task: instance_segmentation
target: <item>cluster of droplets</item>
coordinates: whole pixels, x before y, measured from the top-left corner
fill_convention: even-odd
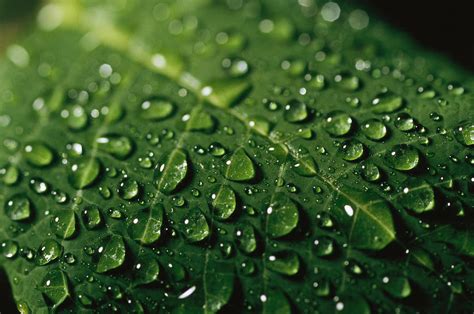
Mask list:
[[[37,287],[51,305],[57,306],[73,295],[85,308],[92,308],[102,299],[118,300],[141,307],[120,285],[109,284],[107,277],[115,278],[119,269],[131,274],[127,278],[134,288],[156,283],[163,287],[162,304],[171,299],[184,300],[204,292],[196,279],[201,277],[206,295],[205,309],[215,312],[232,299],[236,271],[246,283],[258,279],[259,289],[245,287],[245,307],[251,311],[257,309],[291,311],[291,302],[304,306],[315,294],[320,302],[329,301],[336,311],[371,312],[365,298],[355,298],[340,288],[366,279],[396,301],[410,297],[416,285],[406,274],[373,271],[366,257],[348,256],[351,250],[379,251],[396,242],[393,208],[387,200],[404,210],[399,215],[413,217],[424,228],[430,228],[421,215],[430,213],[441,206],[436,195],[439,189],[456,189],[452,179],[443,174],[444,165],[429,165],[431,154],[422,152],[419,145],[429,148],[436,136],[468,148],[474,144],[474,124],[468,119],[446,129],[444,116],[451,100],[468,92],[458,83],[444,83],[445,92],[431,86],[418,86],[400,70],[384,66],[377,68],[369,60],[355,60],[355,70],[327,71],[327,67],[338,68],[344,60],[342,56],[305,32],[298,35],[297,27],[286,19],[262,18],[258,24],[258,32],[276,42],[286,42],[296,37],[299,46],[314,48],[314,63],[293,56],[279,60],[275,73],[296,82],[297,89],[275,85],[262,101],[248,92],[261,87],[251,83],[251,75],[259,69],[250,57],[239,56],[249,41],[241,32],[223,30],[208,38],[226,55],[216,61],[225,78],[194,88],[193,78],[183,75],[180,79],[186,87],[175,91],[179,98],[154,94],[150,86],[142,87],[146,97],[131,96],[133,105],[118,103],[112,95],[123,79],[108,63],[99,67],[99,81],[90,84],[86,90],[51,91],[33,101],[33,110],[40,112],[58,104],[61,128],[79,138],[60,147],[53,141],[28,141],[23,144],[7,138],[3,144],[16,158],[0,168],[0,182],[10,188],[29,186],[24,192],[10,194],[4,203],[4,213],[11,220],[13,237],[0,243],[0,250],[6,259],[23,258],[37,266],[52,266]],[[30,231],[25,222],[39,224],[38,219],[49,221],[48,235],[35,248],[25,245],[14,237]],[[151,56],[151,67],[174,80],[181,62],[175,57],[162,53]],[[168,29],[173,36],[194,33],[200,26],[195,16],[170,21]],[[411,97],[384,87],[373,88],[367,78],[376,79],[391,77],[404,83],[415,96]],[[406,252],[408,259],[430,271],[435,269],[433,255],[416,247]],[[333,1],[322,6],[320,14],[323,25],[338,22],[342,9]],[[363,10],[355,10],[348,15],[348,23],[355,31],[367,28],[369,18]],[[302,296],[284,290],[306,273],[312,293]],[[152,12],[157,21],[168,20],[170,7],[160,3]],[[199,41],[195,46],[196,54],[204,56],[212,52],[211,43]],[[98,285],[105,296],[93,296],[85,289],[71,292],[77,286]],[[323,274],[325,263],[342,264],[342,274]],[[298,1],[305,15],[317,14],[311,1]],[[79,265],[91,270],[87,275],[70,276],[68,270]],[[444,205],[455,210],[456,216],[464,216],[464,205],[448,201]],[[89,242],[79,250],[71,250],[69,245],[77,237]],[[434,109],[425,117],[415,107],[429,103]],[[197,270],[192,254],[205,258],[202,273]],[[338,103],[325,103],[327,95],[344,95]],[[231,10],[242,9],[242,1],[226,1]],[[194,94],[192,110],[182,110],[190,94]],[[68,183],[65,193],[56,187],[63,176]],[[55,179],[43,180],[39,174],[51,171]],[[460,282],[449,283],[455,293],[461,293]],[[440,179],[438,183],[425,179],[424,172]],[[301,250],[301,238],[310,244],[310,250]],[[474,165],[474,156],[469,152],[464,159]],[[92,142],[82,135],[95,130]],[[50,203],[46,197],[54,198],[54,208],[43,208]],[[270,278],[275,278],[280,287],[269,286]],[[474,183],[471,175],[468,192],[472,194]],[[344,182],[358,183],[351,191]],[[458,163],[455,151],[449,160]],[[28,308],[27,303],[19,302],[18,308]],[[110,309],[118,310],[111,302]]]

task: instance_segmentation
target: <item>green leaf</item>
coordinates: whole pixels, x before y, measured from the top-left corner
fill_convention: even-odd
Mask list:
[[[217,312],[286,313],[313,313],[428,312],[457,313],[471,312],[474,305],[473,231],[474,196],[473,109],[474,77],[448,61],[424,50],[362,7],[348,1],[295,1],[273,0],[225,1],[191,0],[183,1],[66,1],[52,0],[42,3],[28,30],[0,56],[0,259],[2,292],[9,291],[19,311],[35,313],[120,312],[212,313]]]

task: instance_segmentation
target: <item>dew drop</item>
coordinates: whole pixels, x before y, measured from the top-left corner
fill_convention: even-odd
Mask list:
[[[335,111],[330,113],[329,113],[324,122],[323,128],[331,135],[334,136],[343,136],[349,133],[351,129],[353,124],[353,120],[347,113],[340,111]]]

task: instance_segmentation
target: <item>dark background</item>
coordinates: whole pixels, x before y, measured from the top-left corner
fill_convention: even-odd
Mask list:
[[[423,0],[360,0],[360,2],[377,14],[384,20],[405,32],[410,34],[417,41],[427,48],[444,54],[471,71],[474,71],[474,2],[470,1],[448,0],[435,0],[431,1]]]

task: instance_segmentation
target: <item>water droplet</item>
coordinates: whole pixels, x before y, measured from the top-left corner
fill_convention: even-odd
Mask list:
[[[199,131],[203,132],[210,133],[215,129],[216,121],[215,123],[215,118],[207,112],[203,111],[198,111],[200,112],[192,113],[191,115],[188,122],[187,123],[187,129],[191,131]]]
[[[292,251],[287,250],[285,251],[281,251],[274,253],[270,254],[266,259],[265,265],[268,269],[280,274],[288,276],[293,276],[299,272],[300,262],[298,255]]]
[[[15,184],[19,181],[20,177],[20,170],[15,166],[11,165],[7,165],[4,167],[0,168],[0,180],[6,185],[10,186]]]
[[[63,249],[61,245],[56,241],[52,239],[49,239],[42,242],[37,251],[36,263],[41,266],[49,264],[56,260],[62,255]]]
[[[50,225],[52,232],[62,239],[67,239],[71,238],[74,234],[76,229],[76,218],[73,210],[59,210],[54,216],[51,220]]]
[[[465,90],[463,86],[462,86],[458,83],[453,82],[453,83],[448,84],[447,88],[449,93],[453,95],[454,95],[458,96],[464,94]]]
[[[224,108],[229,108],[237,102],[242,99],[251,88],[251,86],[249,82],[245,80],[235,79],[231,79],[229,80],[220,80],[209,84],[203,88],[202,87],[201,94],[212,104],[217,107]]]
[[[458,142],[466,146],[470,146],[474,145],[474,123],[471,123],[467,122],[462,124],[454,129],[454,136]]]
[[[245,60],[241,58],[225,58],[222,62],[222,66],[230,76],[235,77],[240,77],[244,76],[249,73],[249,69],[250,69],[249,65],[246,60]]]
[[[271,130],[272,126],[272,125],[266,118],[258,116],[253,116],[255,117],[250,118],[248,124],[251,129],[257,133],[264,136],[268,136]]]
[[[314,160],[314,159],[307,151],[303,150],[299,150],[296,156],[293,157],[294,161],[292,165],[291,164],[291,169],[297,173],[298,174],[305,177],[311,177],[316,175],[318,171],[318,168]]]
[[[326,236],[322,236],[317,238],[313,241],[315,254],[320,257],[326,257],[330,256],[334,254],[336,249],[336,245],[335,241],[331,238]]]
[[[226,151],[225,147],[221,144],[216,142],[214,142],[209,145],[208,150],[211,155],[215,157],[222,157],[224,154],[225,156]]]
[[[417,92],[418,96],[422,99],[431,99],[435,97],[436,95],[436,91],[430,87],[424,87],[420,86],[417,90]]]
[[[381,114],[384,113],[391,113],[396,111],[403,107],[404,101],[402,97],[397,95],[390,92],[386,92],[378,95],[372,100],[373,109],[371,110],[375,113]]]
[[[0,245],[0,251],[2,255],[6,258],[11,259],[15,257],[17,255],[19,247],[18,246],[17,242],[10,240],[9,240],[2,242]]]
[[[257,241],[254,227],[249,223],[242,223],[236,226],[235,233],[235,237],[238,248],[247,254],[251,254],[256,250],[257,246]]]
[[[393,168],[397,170],[404,171],[412,170],[418,165],[420,157],[419,158],[419,153],[417,149],[411,146],[404,144],[399,144],[401,145],[396,145],[391,148],[386,154],[386,160],[389,165]]]
[[[297,100],[292,100],[288,102],[288,103],[285,107],[284,116],[285,120],[289,122],[294,123],[301,122],[307,119],[309,114],[306,104]]]
[[[149,209],[145,210],[141,210],[129,218],[128,232],[131,238],[143,244],[147,245],[151,244],[155,242],[160,238],[161,232],[161,228],[163,221],[163,214],[164,210],[161,205],[154,205]]]
[[[339,74],[338,74],[334,77],[334,81],[339,88],[343,90],[348,92],[352,92],[357,90],[360,88],[361,84],[360,79],[357,77],[348,72],[343,72]]]
[[[66,298],[70,296],[68,285],[68,281],[67,277],[65,273],[57,269],[53,269],[48,272],[42,280],[38,288],[42,293],[49,301],[53,306],[55,308],[64,302]]]
[[[36,193],[41,195],[46,193],[49,189],[49,185],[46,182],[39,178],[32,178],[29,182],[30,188]]]
[[[96,141],[99,149],[109,154],[118,159],[122,160],[127,158],[133,152],[134,145],[131,139],[125,136],[120,135],[116,134],[109,134],[99,137]]]
[[[134,266],[134,282],[137,284],[148,284],[153,282],[157,280],[159,275],[160,269],[159,265],[155,258],[151,256],[147,256],[139,259],[139,260]]]
[[[317,215],[318,223],[319,227],[324,228],[322,229],[330,230],[334,228],[335,226],[334,218],[328,213],[324,212],[321,213]]]
[[[83,107],[80,105],[74,105],[69,111],[69,113],[67,117],[67,124],[69,128],[76,131],[84,129],[87,126],[88,122],[88,115],[85,111]]]
[[[361,129],[363,134],[369,139],[377,141],[383,139],[387,134],[387,128],[383,122],[377,119],[369,119],[362,123]]]
[[[94,229],[98,227],[102,224],[102,217],[100,212],[98,208],[96,207],[88,207],[82,211],[82,216],[83,222],[87,229]]]
[[[98,262],[96,271],[99,273],[103,273],[108,271],[120,267],[124,263],[126,250],[125,249],[125,245],[122,237],[114,235],[110,237],[104,247],[99,248],[100,257]]]
[[[138,182],[135,180],[128,178],[126,178],[120,182],[118,189],[118,194],[122,199],[127,200],[132,200],[136,198],[140,193],[141,188]]]
[[[234,191],[230,186],[226,185],[221,185],[215,192],[211,194],[211,203],[214,210],[212,213],[220,219],[223,220],[229,219],[234,212],[237,206],[237,202],[236,195]]]
[[[399,197],[399,201],[404,207],[417,213],[422,213],[428,211],[433,210],[435,206],[435,197],[433,189],[429,184],[424,181],[419,180],[415,179],[408,179],[402,186],[402,191]]]
[[[247,181],[253,179],[256,175],[256,169],[254,164],[251,158],[247,154],[243,148],[238,148],[231,157],[226,163],[226,168],[225,177],[230,180],[235,181]]]
[[[364,145],[360,142],[358,140],[352,139],[353,140],[349,140],[342,142],[339,148],[339,153],[344,160],[349,161],[354,161],[359,159],[363,156],[364,152]]]
[[[275,193],[270,201],[270,203],[266,209],[267,218],[267,222],[265,227],[267,232],[271,237],[276,238],[284,236],[288,234],[295,229],[297,225],[299,220],[299,216],[298,209],[295,203],[288,197],[284,194],[280,192],[281,193]]]
[[[148,120],[158,121],[163,120],[167,118],[172,115],[175,109],[175,105],[169,100],[164,98],[155,98],[148,100],[144,101],[141,105],[142,112],[141,113],[141,117]]]
[[[205,239],[209,236],[210,232],[209,226],[205,217],[199,208],[193,208],[186,211],[188,212],[182,214],[182,216],[179,220],[177,228],[181,230],[186,238],[190,242],[196,242],[201,241]]]
[[[402,299],[407,297],[410,296],[411,292],[411,287],[410,283],[407,278],[403,277],[389,277],[387,276],[382,279],[383,286],[382,286],[385,292],[386,292],[393,297],[398,299]]]
[[[401,131],[405,132],[413,130],[415,126],[415,122],[413,118],[407,113],[401,113],[399,114],[398,114],[394,122],[395,127]]]
[[[380,179],[381,175],[380,170],[378,166],[371,162],[365,162],[360,165],[361,174],[364,179],[370,182],[374,182]]]
[[[39,142],[35,142],[26,145],[24,149],[24,155],[27,161],[34,166],[40,167],[44,167],[49,165],[53,162],[54,158],[54,154],[51,148],[44,144]]]
[[[325,75],[314,73],[308,73],[304,75],[304,80],[307,81],[310,87],[316,90],[323,90],[326,85],[326,80],[324,76]]]
[[[69,181],[72,186],[77,189],[82,189],[87,187],[93,184],[98,177],[100,173],[101,168],[101,164],[97,158],[91,158],[88,160],[82,160],[77,163],[75,163],[70,167],[69,172]]]
[[[288,60],[283,60],[281,63],[281,68],[287,73],[291,76],[296,77],[301,76],[305,71],[307,67],[307,63],[305,60],[301,59],[286,59]]]
[[[26,195],[20,194],[16,194],[7,201],[5,205],[5,212],[9,218],[15,221],[19,221],[29,219],[32,214],[32,205],[30,201]]]
[[[340,111],[336,111],[329,113],[324,122],[324,128],[330,135],[335,136],[343,136],[349,133],[352,127],[353,123],[353,119],[349,115],[344,112]]]
[[[158,178],[157,183],[157,187],[160,191],[164,193],[169,194],[173,192],[178,188],[180,184],[185,178],[188,172],[188,163],[186,151],[182,149],[174,149],[167,159],[165,163],[161,164],[161,166],[156,168],[155,173],[155,178]]]

